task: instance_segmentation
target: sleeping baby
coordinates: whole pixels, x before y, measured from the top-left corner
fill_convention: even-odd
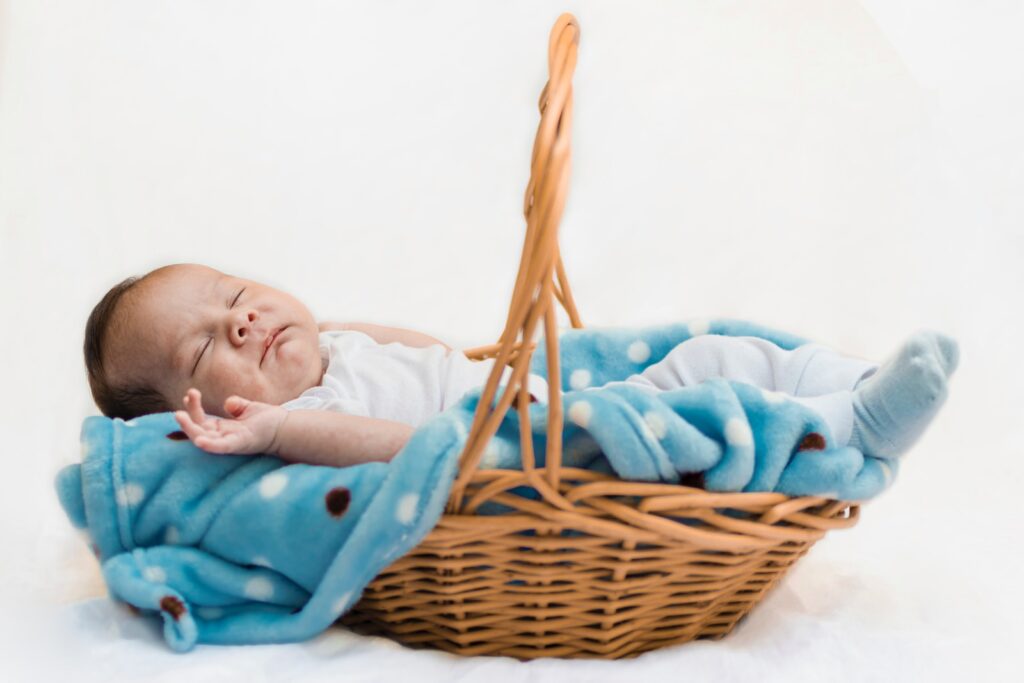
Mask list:
[[[434,338],[413,331],[360,323],[318,323],[305,304],[283,291],[196,264],[174,264],[116,284],[95,307],[87,322],[84,349],[90,389],[103,414],[124,419],[172,410],[184,433],[200,448],[212,453],[273,454],[287,461],[336,466],[389,460],[403,447],[415,429],[488,381],[495,360],[473,361]],[[958,344],[946,335],[924,331],[910,336],[883,365],[842,355],[819,344],[805,344],[789,351],[761,338],[699,335],[678,344],[662,360],[620,382],[656,392],[694,385],[714,377],[747,383],[780,393],[818,412],[831,428],[838,446],[848,444],[876,457],[895,458],[906,452],[922,434],[947,397],[947,384],[958,363]],[[545,402],[549,391],[543,376],[529,374],[526,384],[533,401]],[[507,382],[512,368],[506,368],[501,383]]]

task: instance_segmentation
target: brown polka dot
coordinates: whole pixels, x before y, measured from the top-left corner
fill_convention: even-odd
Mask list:
[[[160,608],[171,615],[176,622],[187,611],[183,603],[177,598],[173,596],[166,596],[161,599]]]
[[[169,433],[166,435],[168,439],[175,440],[187,440],[188,438],[187,434],[180,430]]]
[[[530,403],[536,403],[539,401],[538,400],[534,395],[530,394]]]
[[[325,496],[325,504],[328,511],[333,517],[341,517],[346,511],[349,505],[351,496],[349,490],[343,487],[337,487],[330,490]]]
[[[801,441],[797,449],[798,451],[811,450],[826,450],[826,442],[824,437],[820,433],[810,432]]]
[[[686,473],[681,476],[680,484],[685,486],[704,489],[705,485],[704,471],[694,472]]]

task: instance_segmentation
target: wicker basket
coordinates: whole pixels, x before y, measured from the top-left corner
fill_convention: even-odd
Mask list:
[[[691,486],[623,481],[597,472],[560,466],[563,411],[559,382],[550,382],[546,467],[535,468],[526,382],[538,321],[543,317],[549,379],[560,377],[557,328],[553,298],[558,298],[575,328],[582,328],[558,250],[557,231],[566,198],[569,177],[573,74],[580,30],[574,16],[564,13],[554,25],[549,42],[549,80],[539,99],[541,118],[533,150],[531,178],[525,194],[526,237],[506,325],[498,344],[465,351],[471,359],[498,358],[479,403],[444,515],[420,545],[381,572],[366,588],[361,599],[339,622],[358,632],[383,635],[415,647],[433,647],[464,655],[619,658],[698,638],[722,638],[775,585],[793,563],[830,529],[854,526],[860,513],[857,504],[818,497],[793,497],[771,492],[715,493]],[[514,400],[520,417],[523,470],[478,470],[481,454]],[[475,510],[490,500],[514,510],[504,515],[476,515]],[[502,369],[511,364],[512,379],[492,410]],[[539,495],[528,499],[512,491],[523,486]]]

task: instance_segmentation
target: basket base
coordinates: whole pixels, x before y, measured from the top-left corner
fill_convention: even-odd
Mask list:
[[[723,614],[714,622],[702,625],[699,630],[690,625],[676,628],[664,627],[640,633],[631,632],[604,643],[593,641],[582,647],[577,643],[559,642],[557,636],[547,636],[548,645],[517,644],[493,641],[463,645],[449,639],[430,634],[397,634],[388,624],[359,614],[350,613],[337,623],[360,635],[386,637],[414,649],[427,650],[440,650],[463,656],[506,656],[525,661],[541,658],[596,659],[629,659],[660,648],[687,643],[696,640],[720,640],[730,633],[748,613],[749,609],[742,613]]]
[[[442,583],[451,591],[447,600],[434,593],[424,602],[422,573],[412,582],[408,570],[380,574],[368,587],[359,603],[336,623],[362,635],[383,636],[416,649],[437,649],[464,656],[506,656],[524,660],[548,657],[614,659],[634,657],[653,650],[697,640],[718,640],[728,635],[780,580],[796,560],[807,552],[813,543],[789,543],[785,557],[756,553],[737,564],[682,567],[689,575],[673,572],[651,576],[626,577],[626,581],[640,579],[632,587],[608,593],[604,600],[580,597],[576,591],[578,583],[554,580],[504,587],[503,596],[481,584],[495,567],[473,567],[445,577]],[[709,578],[725,569],[733,576]],[[734,572],[746,564],[741,576]]]
[[[859,508],[855,503],[818,498],[797,499],[769,493],[717,494],[696,489],[650,485],[667,497],[647,496],[638,501],[623,497],[589,495],[578,515],[541,509],[538,514],[444,515],[418,546],[383,570],[366,587],[358,603],[337,622],[359,634],[384,636],[414,648],[431,648],[465,656],[504,656],[527,660],[544,657],[618,659],[700,639],[723,639],[772,590],[791,568],[830,528],[847,528],[857,523]],[[662,514],[641,520],[645,526],[629,527],[611,513],[649,508]],[[727,539],[744,541],[724,548],[712,530],[729,529]],[[651,533],[652,520],[666,533]],[[622,482],[631,492],[641,484]]]

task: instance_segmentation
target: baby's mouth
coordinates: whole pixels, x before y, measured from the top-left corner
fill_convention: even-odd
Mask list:
[[[287,326],[283,326],[274,330],[268,334],[264,341],[263,353],[262,353],[259,365],[261,367],[263,362],[265,359],[268,352],[275,342],[277,337],[283,330]]]

